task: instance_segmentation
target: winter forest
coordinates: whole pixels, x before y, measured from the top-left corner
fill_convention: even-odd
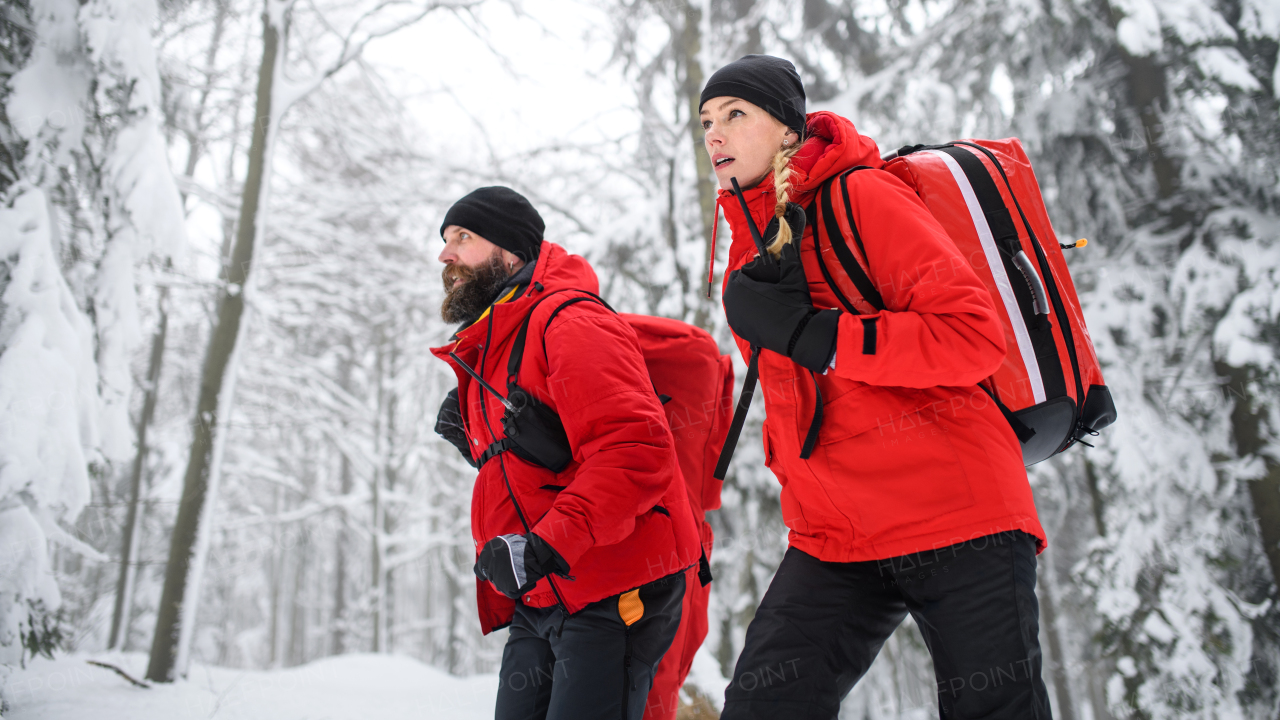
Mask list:
[[[748,52],[782,55],[801,70],[813,109],[847,116],[882,149],[963,138],[1021,138],[1031,158],[1060,241],[1090,240],[1068,260],[1120,419],[1092,442],[1029,469],[1037,506],[1050,542],[1037,571],[1045,678],[1058,719],[1280,718],[1280,2],[1254,0],[7,0],[0,7],[0,715],[8,717],[490,717],[505,630],[483,638],[476,617],[469,516],[474,470],[431,429],[454,375],[427,352],[453,332],[440,318],[440,217],[454,200],[480,185],[507,184],[528,196],[547,220],[546,237],[591,260],[607,300],[620,310],[684,319],[710,331],[744,374],[716,296],[705,296],[716,190],[697,119],[698,95],[709,73]],[[762,462],[760,403],[754,406],[716,511],[710,631],[682,697],[681,717],[713,717],[754,611],[787,545],[777,482]],[[937,718],[932,665],[917,628],[908,618],[843,705],[842,718]],[[175,681],[141,688],[86,659],[114,665],[141,681],[161,646]],[[329,685],[352,688],[345,705],[309,706]],[[186,597],[176,617],[161,597]]]

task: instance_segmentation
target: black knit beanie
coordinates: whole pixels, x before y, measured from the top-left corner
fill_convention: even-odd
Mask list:
[[[717,70],[708,81],[700,96],[699,113],[708,100],[718,97],[736,97],[757,105],[799,134],[803,136],[806,122],[806,97],[801,79],[793,64],[788,60],[766,55],[747,55]]]
[[[449,225],[457,225],[473,232],[499,247],[512,253],[525,262],[535,261],[538,257],[545,227],[544,221],[528,200],[521,194],[509,188],[500,186],[491,186],[477,189],[455,202],[447,212],[440,228],[441,236]]]

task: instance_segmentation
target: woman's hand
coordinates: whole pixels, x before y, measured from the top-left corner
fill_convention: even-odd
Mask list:
[[[772,263],[758,257],[740,269],[731,273],[724,295],[724,303],[728,322],[736,334],[752,345],[767,349],[790,358],[798,364],[817,373],[826,370],[835,351],[840,310],[819,310],[812,305],[807,282],[799,255],[797,240],[784,246],[781,255]]]

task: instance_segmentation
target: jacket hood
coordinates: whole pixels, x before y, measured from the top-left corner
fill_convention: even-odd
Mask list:
[[[568,252],[563,246],[543,240],[532,281],[541,284],[546,291],[553,291],[565,289],[573,289],[584,290],[598,294],[599,282],[596,273],[585,258]]]
[[[850,120],[830,112],[821,111],[808,114],[806,127],[807,139],[789,162],[792,169],[789,200],[806,207],[820,185],[828,179],[854,167],[865,166],[880,169],[885,164],[874,141],[858,132]],[[718,193],[717,206],[724,211],[732,232],[733,241],[730,251],[730,268],[735,267],[735,259],[754,248],[741,205],[730,190],[721,189]],[[759,229],[763,231],[774,214],[774,188],[773,173],[768,173],[762,182],[753,188],[743,190],[743,196]],[[708,271],[708,298],[715,273],[715,231],[718,221],[713,226],[711,262]]]
[[[875,141],[859,133],[850,120],[830,112],[822,111],[808,114],[806,129],[807,138],[801,148],[791,159],[791,196],[793,200],[811,194],[823,181],[855,166],[884,167]],[[750,199],[754,189],[758,194],[773,191],[773,176],[770,172],[759,185],[743,193]],[[733,192],[723,189],[718,192],[727,209]]]

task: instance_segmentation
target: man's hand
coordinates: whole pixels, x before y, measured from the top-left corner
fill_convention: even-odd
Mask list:
[[[469,442],[463,427],[457,388],[453,388],[446,396],[440,407],[434,431],[455,446],[472,467],[479,467],[471,455]]]
[[[780,257],[768,264],[758,257],[730,275],[723,299],[728,321],[735,333],[752,345],[789,357],[798,364],[820,374],[826,370],[835,351],[840,310],[818,310],[812,304],[804,271],[799,255],[797,240],[784,246]]]
[[[511,534],[495,537],[485,544],[473,569],[478,579],[490,581],[498,591],[510,598],[515,599],[532,589],[540,579],[553,572],[564,575],[568,573],[568,565],[550,545],[534,534],[525,535]]]

